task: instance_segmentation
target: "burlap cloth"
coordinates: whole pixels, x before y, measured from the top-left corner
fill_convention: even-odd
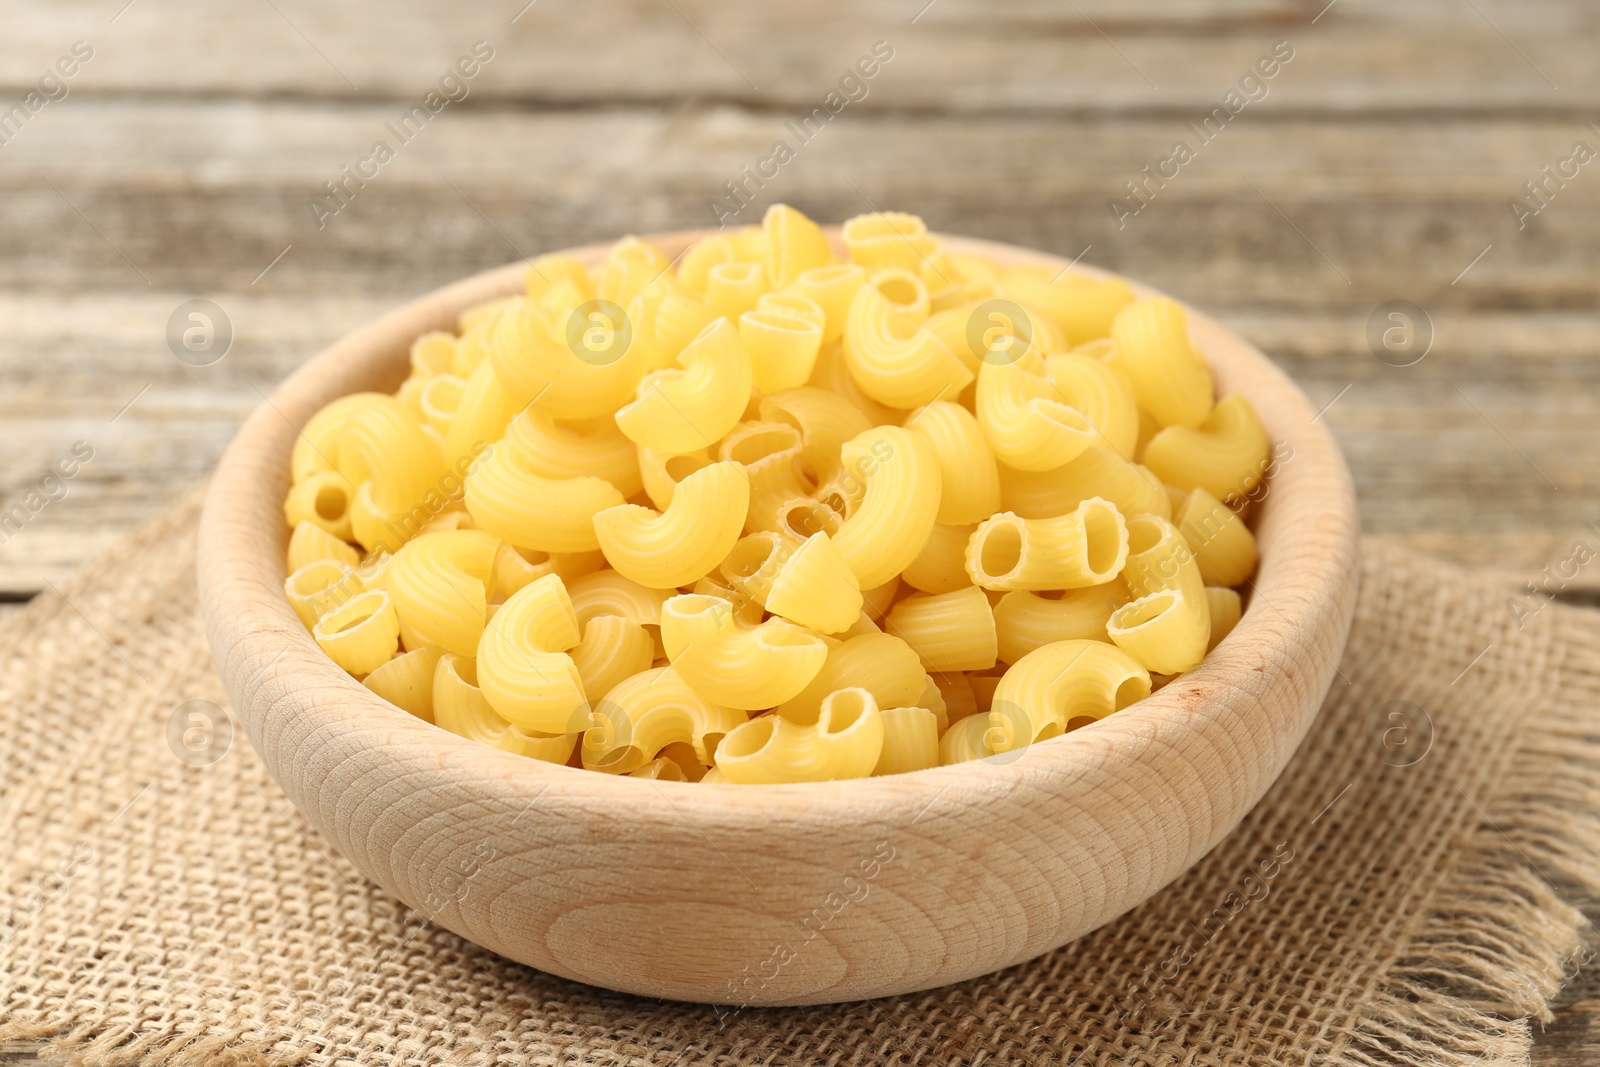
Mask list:
[[[212,766],[186,766],[167,739],[174,708],[192,699],[224,700],[200,632],[192,572],[198,496],[194,495],[0,628],[0,1036],[0,1040],[53,1039],[58,1051],[87,1064],[446,1063],[621,1064],[1408,1064],[1523,1063],[1531,1027],[1582,953],[1584,919],[1561,896],[1600,888],[1600,622],[1586,612],[1548,605],[1519,630],[1500,590],[1457,570],[1369,542],[1355,630],[1327,704],[1288,772],[1237,831],[1176,884],[1114,924],[1034,962],[957,986],[889,1000],[805,1009],[739,1011],[642,1000],[569,983],[506,961],[435,927],[367,882],[298,816],[241,736]]]

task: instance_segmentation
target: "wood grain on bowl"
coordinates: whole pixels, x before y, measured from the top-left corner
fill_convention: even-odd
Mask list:
[[[529,760],[454,737],[385,703],[322,655],[283,597],[283,500],[296,428],[333,397],[360,389],[393,390],[404,376],[410,339],[429,329],[450,328],[460,307],[521,289],[524,266],[518,263],[444,288],[348,336],[299,369],[250,418],[226,453],[212,484],[200,533],[199,581],[208,635],[222,678],[253,743],[296,806],[370,878],[438,923],[500,954],[555,974],[628,992],[695,1001],[760,1005],[828,1002],[906,992],[954,982],[1026,960],[1092,930],[1151,896],[1213,847],[1261,797],[1299,743],[1333,679],[1354,606],[1357,521],[1352,484],[1341,456],[1304,396],[1263,355],[1203,315],[1191,311],[1191,331],[1213,365],[1219,392],[1244,392],[1281,448],[1279,463],[1255,515],[1262,560],[1241,624],[1201,666],[1137,705],[1089,727],[999,759],[829,785],[704,786],[607,776]],[[947,237],[949,247],[1007,262],[1065,266],[1064,260],[1008,246]],[[653,239],[670,257],[697,234],[678,233]],[[597,261],[603,245],[574,253]]]

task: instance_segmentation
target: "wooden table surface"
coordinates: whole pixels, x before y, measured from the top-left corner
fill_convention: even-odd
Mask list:
[[[877,208],[919,212],[933,228],[1031,245],[1131,274],[1215,313],[1276,358],[1324,411],[1355,472],[1366,530],[1499,575],[1510,596],[1586,544],[1599,549],[1600,294],[1600,8],[1585,0],[1153,0],[998,0],[832,0],[784,5],[681,0],[309,3],[305,0],[68,0],[48,6],[0,0],[0,512],[25,499],[76,441],[94,453],[13,536],[0,529],[0,602],[19,605],[130,527],[162,510],[211,467],[240,420],[300,361],[374,314],[450,280],[522,256],[621,234],[709,224],[728,183],[786,141],[793,154],[735,220],[750,221],[779,199],[829,222]],[[1535,1045],[1536,1064],[1578,1064],[1600,1059],[1600,979],[1584,971]],[[234,332],[227,356],[203,368],[175,359],[165,335],[175,308],[199,297],[221,306]],[[494,54],[409,142],[390,129],[480,40]],[[813,111],[878,41],[893,56],[809,142],[786,125]],[[310,203],[384,140],[394,153],[337,214],[317,219]],[[1232,99],[1237,112],[1202,140],[1195,129],[1275,47],[1291,59]],[[1391,300],[1420,306],[1409,349],[1376,346]],[[1570,602],[1600,603],[1600,565],[1587,566],[1559,590]],[[0,1063],[30,1063],[28,1050],[0,1049]],[[1170,163],[1178,140],[1193,150],[1187,163]],[[1144,181],[1143,208],[1126,190]]]

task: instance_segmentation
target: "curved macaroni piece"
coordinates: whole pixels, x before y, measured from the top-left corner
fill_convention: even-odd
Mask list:
[[[927,441],[902,428],[879,426],[857,435],[844,445],[840,455],[848,477],[859,476],[864,486],[860,503],[832,539],[865,591],[884,584],[900,573],[918,554],[936,522],[942,483],[937,458]]]
[[[465,656],[475,655],[487,619],[489,586],[501,542],[483,531],[460,530],[422,535],[402,546],[388,568],[386,583],[411,647],[413,633],[420,642]]]
[[[678,280],[687,289],[703,298],[707,288],[711,268],[719,264],[735,262],[737,258],[733,244],[729,237],[722,234],[713,234],[698,241],[683,253],[677,269]]]
[[[573,256],[560,253],[551,253],[539,256],[531,261],[524,277],[525,296],[530,300],[538,300],[543,297],[553,288],[563,282],[575,289],[581,301],[595,297],[596,291],[588,267],[580,260]],[[462,332],[466,332],[467,327],[464,323]]]
[[[557,479],[592,477],[609,482],[624,497],[634,497],[644,489],[637,448],[633,442],[623,435],[610,414],[579,421],[559,422],[547,413],[528,407],[511,420],[505,431],[506,442],[521,449],[529,469],[546,478]]]
[[[318,410],[306,423],[297,436],[291,453],[291,480],[297,484],[315,473],[336,470],[338,444],[350,416],[361,408],[372,405],[381,406],[394,400],[385,394],[372,392],[362,392],[339,397]]]
[[[885,738],[881,714],[872,694],[861,688],[848,688],[829,695],[824,702],[817,722],[805,726],[778,715],[762,716],[733,728],[718,748],[717,765],[725,781],[744,784],[821,781],[866,777],[873,772],[880,758]]]
[[[1122,576],[1135,600],[1115,610],[1106,627],[1110,638],[1153,673],[1176,674],[1191,670],[1205,657],[1210,637],[1210,618],[1204,583],[1192,550],[1172,523],[1149,515],[1136,516],[1128,522],[1128,557]]]
[[[433,681],[437,665],[443,651],[436,646],[426,645],[397,655],[375,669],[363,680],[363,684],[383,699],[418,718],[430,723],[434,722],[433,699]]]
[[[1049,471],[1070,462],[1102,438],[1087,414],[1076,408],[1044,374],[1046,363],[1032,351],[1014,362],[984,362],[978,373],[974,403],[976,415],[999,462],[1020,470]]]
[[[355,548],[312,521],[303,519],[295,526],[289,541],[286,557],[286,571],[292,573],[311,563],[323,560],[330,560],[354,567],[360,560],[360,555]]]
[[[761,296],[771,289],[761,262],[733,261],[713,265],[706,274],[705,303],[713,315],[735,321],[745,312],[755,309]]]
[[[598,616],[617,616],[643,626],[660,626],[661,608],[671,596],[676,595],[675,590],[647,588],[614,571],[607,569],[566,580],[565,584],[576,618],[581,626]]]
[[[768,610],[792,622],[824,634],[838,633],[847,629],[861,616],[864,600],[855,574],[825,532],[818,532],[781,561],[771,581],[764,603]]]
[[[409,353],[409,360],[412,378],[426,379],[449,373],[455,360],[457,343],[455,335],[442,331],[430,331],[421,335],[412,343]],[[462,333],[469,327],[463,325]]]
[[[1000,661],[1014,664],[1028,653],[1047,644],[1068,640],[1094,640],[1110,643],[1106,627],[1113,612],[1131,599],[1120,581],[1062,592],[1057,599],[1023,590],[1007,592],[993,607]]]
[[[798,292],[782,290],[764,294],[759,298],[756,310],[786,315],[804,320],[825,331],[828,317],[821,305],[809,297]]]
[[[456,355],[449,372],[461,378],[468,378],[488,359],[492,330],[506,308],[498,307],[490,314],[480,319],[457,339]],[[515,297],[508,303],[516,303]]]
[[[718,570],[730,588],[749,600],[766,607],[769,594],[782,566],[794,552],[794,547],[777,533],[761,531],[740,539],[721,562]]]
[[[948,726],[949,721],[948,710],[942,691],[933,674],[925,674],[924,679],[924,690],[916,705],[932,712],[935,716],[938,733],[942,733]],[[965,677],[963,672],[952,672],[949,677]]]
[[[780,505],[777,514],[777,533],[789,540],[799,543],[818,533],[828,533],[831,537],[837,534],[842,518],[835,510],[822,502],[812,498],[795,498]]]
[[[937,716],[932,710],[918,706],[884,709],[880,712],[883,724],[884,738],[879,760],[873,771],[873,776],[904,773],[939,766],[939,736]]]
[[[1000,509],[1001,494],[998,465],[982,429],[974,415],[965,408],[947,401],[937,401],[917,410],[903,426],[927,440],[937,457],[941,474],[941,496],[936,522],[947,525],[963,525],[982,521]]]
[[[1071,345],[1079,345],[1087,341],[1108,336],[1116,315],[1136,298],[1129,284],[1119,278],[1094,279],[1075,271],[1057,272],[1048,267],[1024,266],[1005,271],[999,281],[1008,296],[1045,311],[1063,328]]]
[[[1226,395],[1197,429],[1170,425],[1153,436],[1144,451],[1144,462],[1166,483],[1182,489],[1203,488],[1218,500],[1244,499],[1256,488],[1269,465],[1270,443],[1263,425],[1249,402],[1240,393]]]
[[[1116,343],[1117,362],[1131,380],[1140,407],[1162,426],[1201,426],[1212,412],[1214,397],[1211,370],[1190,340],[1184,308],[1169,297],[1139,298],[1119,312],[1112,324],[1111,334]]]
[[[446,652],[440,657],[434,674],[432,694],[435,724],[456,735],[495,746],[505,737],[511,727],[490,705],[479,688],[474,659]]]
[[[662,615],[662,640],[669,660],[684,681],[705,698],[720,705],[746,710],[772,707],[796,696],[819,673],[829,653],[825,641],[801,628],[774,618],[751,628],[739,623],[729,602],[709,595],[692,594],[673,597],[665,603]]]
[[[956,397],[973,379],[973,372],[935,335],[920,327],[921,319],[926,318],[927,295],[917,278],[895,270],[876,273],[857,290],[849,311],[843,338],[843,349],[848,369],[861,390],[874,400],[891,408],[912,409],[941,398]]]
[[[978,525],[967,547],[966,568],[974,583],[990,590],[1054,590],[1082,588],[1107,583],[1122,571],[1129,554],[1129,524],[1113,504],[1101,498],[1089,498],[1068,514],[1046,519],[1025,519],[1005,511]]]
[[[749,482],[750,496],[744,527],[753,531],[771,531],[780,528],[779,511],[788,501],[805,495],[811,489],[802,472],[802,439],[798,430],[784,422],[741,422],[718,444],[717,453],[721,460],[736,462],[744,468]]]
[[[632,398],[646,369],[647,346],[633,344],[630,325],[626,337],[613,332],[614,324],[598,311],[592,320],[579,315],[577,308],[551,316],[533,304],[524,303],[506,310],[494,326],[489,356],[495,375],[518,408],[531,403],[569,420],[607,415]]]
[[[848,218],[841,226],[841,237],[853,262],[860,264],[869,271],[895,268],[919,273],[924,261],[937,249],[937,243],[928,232],[924,221],[918,216],[897,212],[875,212]]]
[[[823,665],[807,686],[791,698],[778,704],[778,715],[802,724],[815,724],[826,696],[838,690],[855,687],[870,691],[880,705],[905,706],[918,704],[925,687],[926,672],[917,653],[901,638],[882,633],[864,633],[849,638],[829,648]]]
[[[653,371],[642,380],[637,391],[638,399],[616,411],[616,421],[622,432],[641,447],[669,454],[687,453],[716,443],[739,422],[748,403],[752,385],[752,369],[736,329],[724,319],[707,326],[676,358],[682,369]]]
[[[841,342],[825,343],[819,354],[809,385],[836,394],[861,411],[871,425],[898,425],[907,413],[881,404],[866,394],[857,383],[848,365]]]
[[[800,436],[802,468],[814,482],[822,483],[843,472],[840,456],[843,443],[871,428],[872,424],[862,410],[840,395],[810,386],[802,386],[762,398],[759,417],[766,423],[782,422],[794,427]]]
[[[1084,414],[1095,428],[1098,436],[1094,444],[1130,462],[1134,455],[1139,433],[1139,412],[1132,386],[1123,374],[1095,358],[1079,353],[1064,353],[1047,356],[1046,361],[1046,376],[1060,393],[1069,399],[1071,405]]]
[[[547,735],[543,734],[530,734],[508,724],[508,728],[495,744],[500,749],[521,756],[559,765],[568,763],[578,742],[579,735],[575,733]]]
[[[287,522],[293,529],[304,523],[309,523],[323,530],[336,539],[347,541],[354,538],[350,511],[356,488],[348,479],[335,470],[324,470],[311,473],[294,484],[285,499],[284,514]]]
[[[1211,622],[1211,633],[1208,643],[1208,653],[1218,645],[1235,627],[1242,617],[1242,606],[1240,594],[1234,589],[1207,586],[1205,591]]]
[[[591,552],[599,547],[593,520],[602,511],[625,503],[623,496],[610,482],[594,477],[555,479],[538,474],[535,458],[509,441],[503,441],[465,479],[465,504],[475,523],[483,530],[517,547],[556,553]]]
[[[570,655],[579,675],[584,693],[605,693],[628,678],[650,668],[655,658],[655,640],[643,625],[624,617],[613,615],[598,615],[582,624],[582,639],[571,651]]]
[[[805,384],[812,374],[822,341],[821,324],[782,311],[758,309],[741,313],[739,320],[739,335],[751,362],[754,388],[765,394],[795,388]],[[765,294],[763,301],[773,294]]]
[[[746,712],[711,703],[692,688],[669,666],[642,671],[616,685],[596,705],[594,715],[603,722],[585,732],[581,751],[585,768],[623,775],[636,771],[672,746],[688,747],[701,775],[710,766],[725,735],[749,719]]]
[[[421,426],[393,399],[388,405],[368,404],[351,413],[339,441],[337,461],[340,474],[358,488],[351,505],[351,526],[355,539],[369,550],[395,550],[433,516],[444,510],[449,500],[442,487],[444,467],[438,445],[424,433]]]
[[[427,380],[417,393],[415,414],[441,434],[447,434],[465,389],[466,380],[450,374],[442,374]]]
[[[521,549],[501,541],[497,546],[492,566],[486,602],[493,605],[503,604],[507,598],[521,588],[546,575],[558,572],[555,558],[548,553],[536,550]]]
[[[929,317],[924,326],[941,338],[976,375],[984,363],[1012,363],[1022,358],[1031,351],[1036,354],[1063,351],[1066,347],[1066,335],[1052,318],[1033,308],[1015,304],[1008,306],[991,304],[986,300],[971,300],[939,311]],[[983,328],[975,331],[981,344],[975,348],[970,331],[974,330],[974,317],[981,311],[985,317],[977,324]],[[1023,312],[1024,320],[1017,320],[1015,311]]]
[[[622,504],[597,513],[593,520],[595,535],[608,562],[621,574],[649,588],[665,589],[690,584],[711,571],[731,551],[744,526],[750,499],[750,482],[741,464],[724,460],[692,473],[678,485],[670,507],[659,513],[639,505]]]
[[[1254,536],[1241,518],[1204,489],[1196,488],[1189,493],[1173,520],[1193,552],[1202,578],[1208,586],[1230,587],[1239,585],[1254,572],[1259,558]]]
[[[285,595],[298,616],[308,629],[312,629],[323,616],[359,591],[360,584],[351,566],[335,560],[319,560],[306,564],[289,575],[285,581]]]
[[[970,523],[962,526],[935,524],[919,555],[909,563],[900,576],[903,581],[919,591],[936,594],[951,593],[971,585],[972,581],[966,569],[965,556],[968,543],[978,524]]]
[[[780,289],[789,285],[805,271],[825,266],[832,260],[832,252],[826,237],[817,224],[795,209],[781,204],[767,208],[762,224],[766,246],[765,269],[772,286]]]
[[[399,626],[392,601],[387,591],[376,589],[361,592],[323,615],[312,629],[313,637],[326,654],[339,666],[354,676],[361,677],[377,669],[391,658],[399,648]]]
[[[479,687],[497,714],[526,732],[552,734],[568,732],[574,716],[587,714],[587,703],[580,675],[568,651],[580,642],[580,630],[562,581],[557,575],[547,575],[516,592],[500,608],[480,639],[476,662]]]
[[[713,448],[710,446],[690,452],[677,454],[669,454],[642,448],[637,449],[639,470],[644,491],[658,510],[665,510],[670,504],[678,484],[689,475],[716,461]]]
[[[629,234],[611,246],[599,268],[596,289],[599,297],[624,306],[641,293],[652,280],[662,275],[671,264],[666,256],[649,244]]]
[[[916,594],[898,602],[888,614],[886,624],[888,631],[902,638],[918,653],[925,669],[935,672],[982,670],[995,666],[998,654],[996,621],[985,593],[975,585],[944,594]]]
[[[858,264],[836,264],[803,271],[787,286],[787,292],[807,298],[823,310],[825,318],[823,325],[823,342],[827,345],[840,340],[843,335],[847,318],[856,293],[866,281],[867,271]]]
[[[1072,462],[1048,471],[1020,471],[1004,466],[999,471],[1002,507],[1025,518],[1048,518],[1072,511],[1085,500],[1096,497],[1111,501],[1123,515],[1151,514],[1170,519],[1172,507],[1166,486],[1147,468],[1130,463],[1105,449],[1088,449]]]
[[[1110,644],[1096,641],[1070,640],[1048,644],[1027,654],[1007,670],[994,691],[994,707],[1018,707],[1034,729],[1033,742],[1075,729],[1120,710],[1152,693],[1150,674],[1133,656]]]
[[[646,371],[673,367],[678,354],[716,318],[696,296],[678,292],[662,292],[659,285],[632,300],[626,312],[633,327],[633,343],[643,346],[641,355]]]

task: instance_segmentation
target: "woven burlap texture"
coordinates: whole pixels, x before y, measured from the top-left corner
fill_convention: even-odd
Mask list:
[[[1369,541],[1356,626],[1326,706],[1285,776],[1236,831],[1179,881],[1117,922],[1036,961],[951,988],[875,1002],[803,1009],[737,1011],[643,1000],[576,985],[506,961],[432,925],[366,881],[298,816],[241,736],[209,767],[182,763],[168,739],[169,721],[184,701],[224,701],[199,627],[192,570],[198,495],[185,501],[0,629],[0,827],[0,1040],[52,1040],[56,1051],[84,1064],[1014,1064],[1448,1064],[1525,1062],[1530,1032],[1583,947],[1583,917],[1560,899],[1563,889],[1600,889],[1600,626],[1585,612],[1549,605],[1519,630],[1501,590],[1448,567]]]

